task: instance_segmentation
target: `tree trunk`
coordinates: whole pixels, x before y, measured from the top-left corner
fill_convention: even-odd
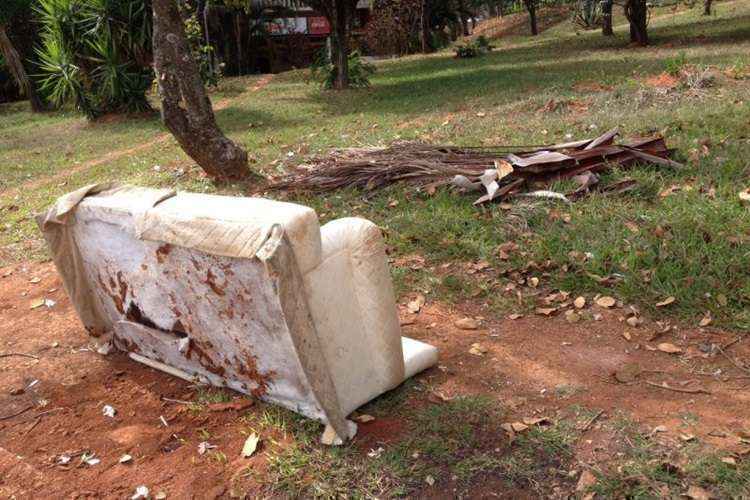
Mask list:
[[[237,53],[237,69],[238,75],[244,75],[243,66],[243,61],[242,38],[241,26],[240,19],[240,13],[238,9],[234,14],[235,26],[235,42]]]
[[[25,69],[22,61],[19,55],[7,34],[5,25],[0,25],[0,51],[18,87],[25,96],[29,99],[31,107],[34,112],[41,112],[45,110],[45,107],[38,95],[34,84],[29,77]]]
[[[703,15],[710,16],[711,14],[711,12],[712,0],[704,0],[704,10]]]
[[[237,179],[248,176],[247,153],[224,135],[218,127],[211,105],[200,77],[197,65],[191,54],[184,30],[184,24],[174,0],[153,0],[153,43],[154,61],[161,101],[161,112],[164,123],[173,134],[184,151],[210,176],[218,180]]]
[[[420,27],[420,40],[422,53],[429,53],[432,49],[430,42],[430,25],[429,21],[430,17],[428,0],[421,0]]]
[[[602,3],[602,34],[605,36],[614,36],[613,29],[612,20],[613,4],[613,0],[604,0]]]
[[[348,59],[349,51],[348,26],[348,6],[346,0],[336,0],[334,25],[335,23],[335,34],[333,48],[334,56],[333,60],[336,73],[336,79],[333,87],[338,90],[344,89],[349,87],[349,80]]]
[[[648,35],[647,31],[648,15],[648,8],[646,4],[646,0],[628,0],[625,6],[625,12],[630,24],[630,42],[642,46],[648,45]]]
[[[531,33],[534,36],[538,35],[538,30],[536,12],[536,0],[523,0],[529,14]]]

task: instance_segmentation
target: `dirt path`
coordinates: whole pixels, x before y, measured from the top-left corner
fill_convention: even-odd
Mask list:
[[[266,460],[262,454],[244,462],[238,458],[245,430],[236,411],[194,413],[164,399],[189,400],[195,398],[195,388],[185,382],[134,363],[117,354],[105,358],[93,352],[51,263],[18,265],[0,270],[0,318],[0,354],[19,353],[38,357],[0,356],[0,487],[0,497],[129,498],[138,486],[146,483],[154,492],[165,491],[172,498],[224,496],[232,479],[250,467],[262,473]],[[678,356],[646,348],[657,343],[647,340],[657,329],[656,324],[632,328],[619,320],[622,310],[603,311],[603,320],[570,324],[562,318],[531,316],[514,320],[482,321],[478,330],[456,329],[454,321],[464,316],[490,315],[467,307],[456,311],[440,303],[427,305],[415,316],[403,310],[404,334],[434,343],[441,350],[440,365],[417,377],[425,386],[447,398],[458,395],[486,394],[500,401],[513,414],[521,416],[548,414],[575,404],[603,412],[602,419],[614,419],[621,413],[647,427],[666,426],[664,435],[679,441],[680,433],[690,433],[715,447],[728,449],[736,444],[724,430],[741,427],[750,420],[750,392],[743,388],[750,380],[726,380],[696,374],[721,369],[724,376],[734,377],[740,375],[724,357],[707,355],[700,350],[707,342],[725,345],[735,337],[720,331],[681,330],[665,334],[658,342],[672,342],[684,351]],[[609,453],[612,436],[592,428],[577,445],[579,460],[601,460]],[[611,374],[628,363],[639,365],[645,374],[635,383],[618,383]],[[225,462],[198,455],[197,446],[207,436],[226,456]],[[362,425],[357,439],[366,447],[378,445],[377,426]],[[733,344],[728,353],[746,360],[750,355],[750,338]],[[711,394],[674,392],[644,384],[643,379],[681,389],[703,388]],[[81,465],[80,452],[95,452],[100,464]],[[54,299],[53,307],[29,308],[38,298]],[[118,409],[114,419],[101,415],[105,403]],[[480,356],[468,353],[474,343],[486,352]],[[58,463],[64,454],[74,457],[68,465]],[[118,463],[123,454],[132,455],[132,462]]]
[[[33,179],[16,188],[7,191],[3,194],[12,197],[26,190],[32,190],[51,183],[60,182],[73,175],[110,162],[142,152],[172,139],[172,135],[166,131],[157,134],[149,140],[135,146],[108,152],[104,156],[84,162],[48,176]],[[264,76],[253,86],[244,92],[232,98],[224,98],[217,101],[213,106],[214,111],[220,111],[227,108],[236,99],[261,90],[271,82],[273,75],[269,74]]]

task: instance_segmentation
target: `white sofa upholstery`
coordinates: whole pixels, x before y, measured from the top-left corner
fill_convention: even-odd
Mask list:
[[[331,425],[339,437],[351,436],[353,424],[345,419],[353,410],[437,362],[437,349],[421,342],[401,337],[394,294],[380,230],[371,222],[356,218],[339,219],[320,227],[314,210],[304,206],[256,198],[227,197],[120,186],[87,186],[62,198],[38,219],[66,288],[87,330],[103,344],[110,342],[136,360],[181,377],[198,380],[252,394]]]

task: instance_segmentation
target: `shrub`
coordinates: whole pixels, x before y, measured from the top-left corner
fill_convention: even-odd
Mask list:
[[[574,5],[573,20],[576,25],[583,29],[592,29],[600,27],[602,23],[602,13],[601,0],[577,0]]]
[[[665,71],[669,74],[673,76],[679,75],[681,71],[688,63],[687,58],[685,52],[680,52],[679,54],[673,57],[668,58],[664,61],[664,65]]]
[[[457,58],[470,58],[482,55],[492,50],[492,47],[486,37],[481,36],[474,40],[456,45],[454,50]]]
[[[357,50],[350,53],[348,60],[349,70],[349,81],[351,87],[360,88],[370,86],[370,77],[376,70],[374,65],[364,60]],[[324,49],[319,51],[313,63],[310,68],[310,80],[320,82],[321,86],[326,89],[330,89],[334,87],[334,83],[336,79],[336,73],[335,68],[328,56],[327,51]]]
[[[154,77],[150,65],[151,37],[151,8],[149,0],[39,0],[38,12],[42,25],[42,45],[38,52],[42,74],[41,88],[58,107],[71,102],[91,119],[112,112],[137,112],[151,109],[145,96]]]

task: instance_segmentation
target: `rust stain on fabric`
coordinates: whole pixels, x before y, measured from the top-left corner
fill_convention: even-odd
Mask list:
[[[250,355],[245,355],[244,362],[235,358],[236,369],[239,374],[253,381],[258,386],[251,390],[251,394],[255,397],[261,397],[267,393],[268,383],[274,374],[274,372],[270,372],[266,374],[261,374],[258,369],[255,357]]]
[[[172,250],[172,244],[165,243],[157,248],[156,253],[156,258],[159,263],[163,263]]]
[[[220,296],[224,296],[226,294],[224,289],[216,283],[216,277],[209,268],[206,279],[204,283],[210,287],[213,292]]]
[[[192,338],[185,356],[189,359],[192,359],[193,353],[195,353],[197,360],[205,369],[214,374],[223,377],[226,371],[224,367],[218,365],[207,353],[202,347],[200,342],[199,342]]]

